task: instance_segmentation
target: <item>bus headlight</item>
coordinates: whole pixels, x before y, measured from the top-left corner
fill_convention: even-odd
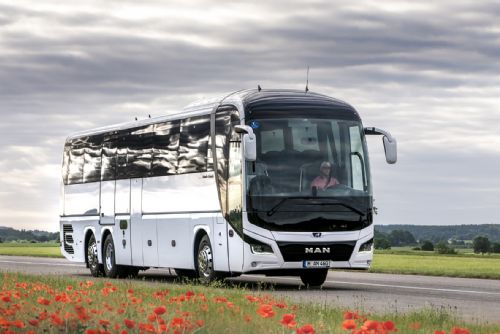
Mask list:
[[[251,252],[255,254],[272,254],[274,253],[271,246],[269,245],[254,239],[246,235],[244,235],[244,241],[250,245]]]
[[[371,252],[373,249],[373,239],[371,239],[361,245],[358,252]]]

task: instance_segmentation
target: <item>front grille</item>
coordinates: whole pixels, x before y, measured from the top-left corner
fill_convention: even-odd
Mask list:
[[[73,243],[73,230],[72,225],[67,224],[63,224],[63,243],[64,249],[67,253],[72,254],[74,254]]]
[[[279,249],[285,261],[319,260],[348,261],[350,258],[354,249],[356,241],[350,242],[322,243],[300,243],[278,242]]]

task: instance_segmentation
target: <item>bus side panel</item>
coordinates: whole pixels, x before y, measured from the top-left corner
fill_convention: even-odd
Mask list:
[[[190,214],[164,214],[158,217],[157,221],[158,239],[158,260],[160,267],[166,267],[188,269],[194,269],[193,248],[190,227]]]
[[[214,269],[217,271],[229,272],[230,270],[229,266],[228,249],[228,243],[227,228],[228,224],[226,220],[222,216],[219,212],[213,219],[215,220],[215,224],[213,224],[213,237],[211,238],[212,242],[212,246],[214,255]]]
[[[197,245],[193,245],[195,225],[200,224],[212,232],[213,216],[220,211],[214,173],[212,172],[162,176],[143,179],[142,204],[143,217],[155,217],[158,242],[158,266],[187,269],[194,269],[194,250]],[[152,226],[147,227],[148,231],[152,230]],[[143,229],[140,233],[145,233]]]

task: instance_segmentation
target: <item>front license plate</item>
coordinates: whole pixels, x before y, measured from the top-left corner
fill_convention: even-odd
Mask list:
[[[315,261],[303,261],[303,268],[326,268],[330,267],[330,261],[328,260],[317,260]]]

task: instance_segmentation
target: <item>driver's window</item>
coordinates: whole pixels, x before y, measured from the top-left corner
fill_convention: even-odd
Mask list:
[[[352,180],[352,188],[359,190],[365,190],[364,168],[364,164],[362,152],[363,152],[361,137],[359,128],[358,126],[354,126],[349,128],[350,143],[350,158],[352,173],[351,172]]]

